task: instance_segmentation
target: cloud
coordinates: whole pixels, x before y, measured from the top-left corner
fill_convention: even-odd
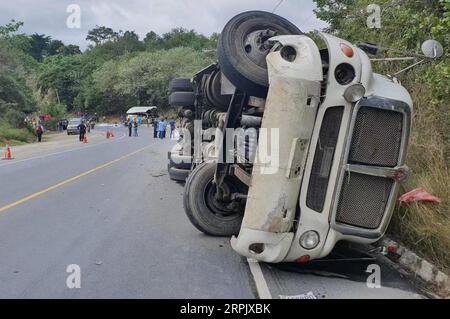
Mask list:
[[[27,33],[43,33],[62,40],[66,43],[76,44],[83,48],[87,45],[85,40],[87,32],[98,24],[110,27],[117,31],[133,30],[143,38],[147,32],[152,30],[160,34],[170,31],[173,27],[182,27],[195,30],[206,35],[221,31],[226,22],[235,15],[241,12],[249,10],[258,10],[271,11],[280,0],[126,0],[42,0],[38,1],[28,0],[17,0],[13,2],[2,1],[0,5],[0,25],[4,25],[12,19],[25,22],[23,31]],[[304,31],[323,28],[325,24],[316,18],[313,12],[314,5],[312,0],[285,0],[277,9],[276,13],[288,19]],[[65,12],[68,5],[73,3],[80,5],[82,12],[81,29],[70,29],[66,27],[66,20],[69,14]]]

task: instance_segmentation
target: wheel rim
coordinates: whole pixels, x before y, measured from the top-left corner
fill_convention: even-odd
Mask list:
[[[270,48],[265,41],[277,35],[277,31],[266,29],[268,30],[256,30],[249,33],[245,36],[242,47],[246,55],[249,59],[251,61],[262,68],[266,68],[266,57],[270,50]]]
[[[219,218],[224,220],[228,220],[236,218],[239,214],[226,206],[228,203],[223,203],[218,201],[215,196],[217,191],[216,186],[212,179],[205,187],[203,194],[204,194],[204,198],[205,204],[215,216]],[[229,186],[225,183],[225,187],[229,188]]]

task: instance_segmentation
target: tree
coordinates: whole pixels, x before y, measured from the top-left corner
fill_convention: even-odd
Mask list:
[[[124,32],[119,32],[119,33],[115,41],[114,46],[116,48],[120,55],[133,52],[139,51],[144,49],[144,44],[139,40],[139,36],[133,31],[128,31]]]
[[[56,55],[51,57],[46,58],[39,69],[38,84],[42,95],[46,95],[50,90],[54,90],[59,98],[59,102],[66,104],[69,110],[73,109],[75,97],[79,94],[80,87],[80,83],[83,77],[82,70],[81,57],[76,55],[74,56],[68,56]]]
[[[209,43],[209,39],[203,35],[199,34],[193,30],[189,30],[182,28],[173,28],[170,32],[163,34],[162,39],[164,48],[167,49],[178,47],[190,47],[199,50],[203,49],[208,47]]]
[[[119,34],[112,29],[104,26],[98,26],[98,24],[95,28],[89,31],[87,36],[86,39],[87,40],[95,43],[95,45],[99,45],[111,40],[117,39],[118,35]]]
[[[24,58],[24,53],[13,46],[9,39],[0,39],[0,124],[6,123],[13,126],[22,126],[24,117],[35,110],[36,104],[32,89],[32,79],[34,76],[34,71]]]
[[[10,20],[12,21],[4,26],[0,26],[0,38],[7,38],[11,37],[14,33],[18,31],[20,27],[21,27],[25,24],[22,22],[17,22],[14,20]]]
[[[162,39],[158,34],[153,31],[151,31],[147,33],[144,39],[144,43],[147,50],[149,51],[153,51],[161,48],[162,43]]]
[[[47,36],[43,34],[39,34],[35,33],[36,34],[31,35],[31,46],[29,50],[29,54],[36,60],[41,63],[45,57],[46,57],[49,44],[50,44],[51,38],[50,36]]]
[[[45,54],[46,56],[50,56],[60,54],[62,50],[65,46],[63,42],[59,40],[51,40],[45,49]]]
[[[129,106],[136,105],[157,105],[163,108],[167,106],[168,102],[168,95],[167,88],[170,80],[175,77],[189,77],[199,70],[214,62],[214,58],[209,55],[191,48],[180,47],[167,50],[159,50],[152,52],[142,52],[132,56],[128,55],[116,60],[108,61],[98,70],[94,73],[93,77],[95,89],[102,94],[104,103],[101,106],[100,112],[105,111],[113,113],[118,112],[124,112]]]
[[[80,46],[74,45],[66,45],[68,46],[64,46],[60,49],[60,53],[63,55],[68,56],[73,55],[77,55],[82,53],[79,47]]]

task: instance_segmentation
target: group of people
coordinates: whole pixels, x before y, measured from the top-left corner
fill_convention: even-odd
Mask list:
[[[161,118],[160,121],[156,120],[153,122],[154,134],[154,138],[156,138],[165,139],[168,125],[170,128],[170,138],[172,138],[176,127],[176,123],[173,119],[169,121],[169,125],[165,118]]]
[[[165,118],[161,118],[160,120],[156,119],[153,123],[154,133],[154,138],[166,139],[167,128],[169,127],[170,131],[170,138],[174,137],[176,126],[176,121],[172,119],[168,123]],[[139,126],[139,122],[135,120],[130,119],[127,125],[129,132],[129,137],[139,137],[138,130]],[[89,126],[84,121],[78,126],[79,132],[79,139],[82,143],[86,134],[89,130]],[[38,141],[41,142],[44,131],[44,126],[39,122],[35,127],[35,131]],[[57,124],[63,124],[61,122]]]
[[[139,136],[138,133],[139,124],[138,121],[132,120],[130,120],[127,125],[129,130],[129,137],[133,137],[131,136],[137,137]]]

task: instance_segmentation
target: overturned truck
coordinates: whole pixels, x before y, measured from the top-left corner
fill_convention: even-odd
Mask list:
[[[187,178],[184,197],[184,207],[187,215],[194,226],[204,233],[215,236],[234,236],[231,241],[233,249],[244,256],[271,263],[298,261],[302,262],[327,256],[340,240],[361,243],[373,243],[383,236],[390,222],[400,184],[409,175],[405,160],[411,126],[412,101],[407,91],[395,79],[373,73],[367,52],[374,53],[375,47],[370,45],[358,46],[328,34],[319,33],[320,38],[314,40],[285,19],[267,12],[254,11],[243,13],[233,18],[224,28],[218,44],[218,63],[201,71],[190,81],[184,80],[189,98],[180,101],[180,94],[173,90],[173,105],[181,105],[187,135],[203,134],[194,128],[197,119],[202,128],[216,128],[219,133],[203,141],[199,147],[193,141],[181,142],[175,153],[182,157]],[[192,155],[197,149],[202,150],[200,157]]]

